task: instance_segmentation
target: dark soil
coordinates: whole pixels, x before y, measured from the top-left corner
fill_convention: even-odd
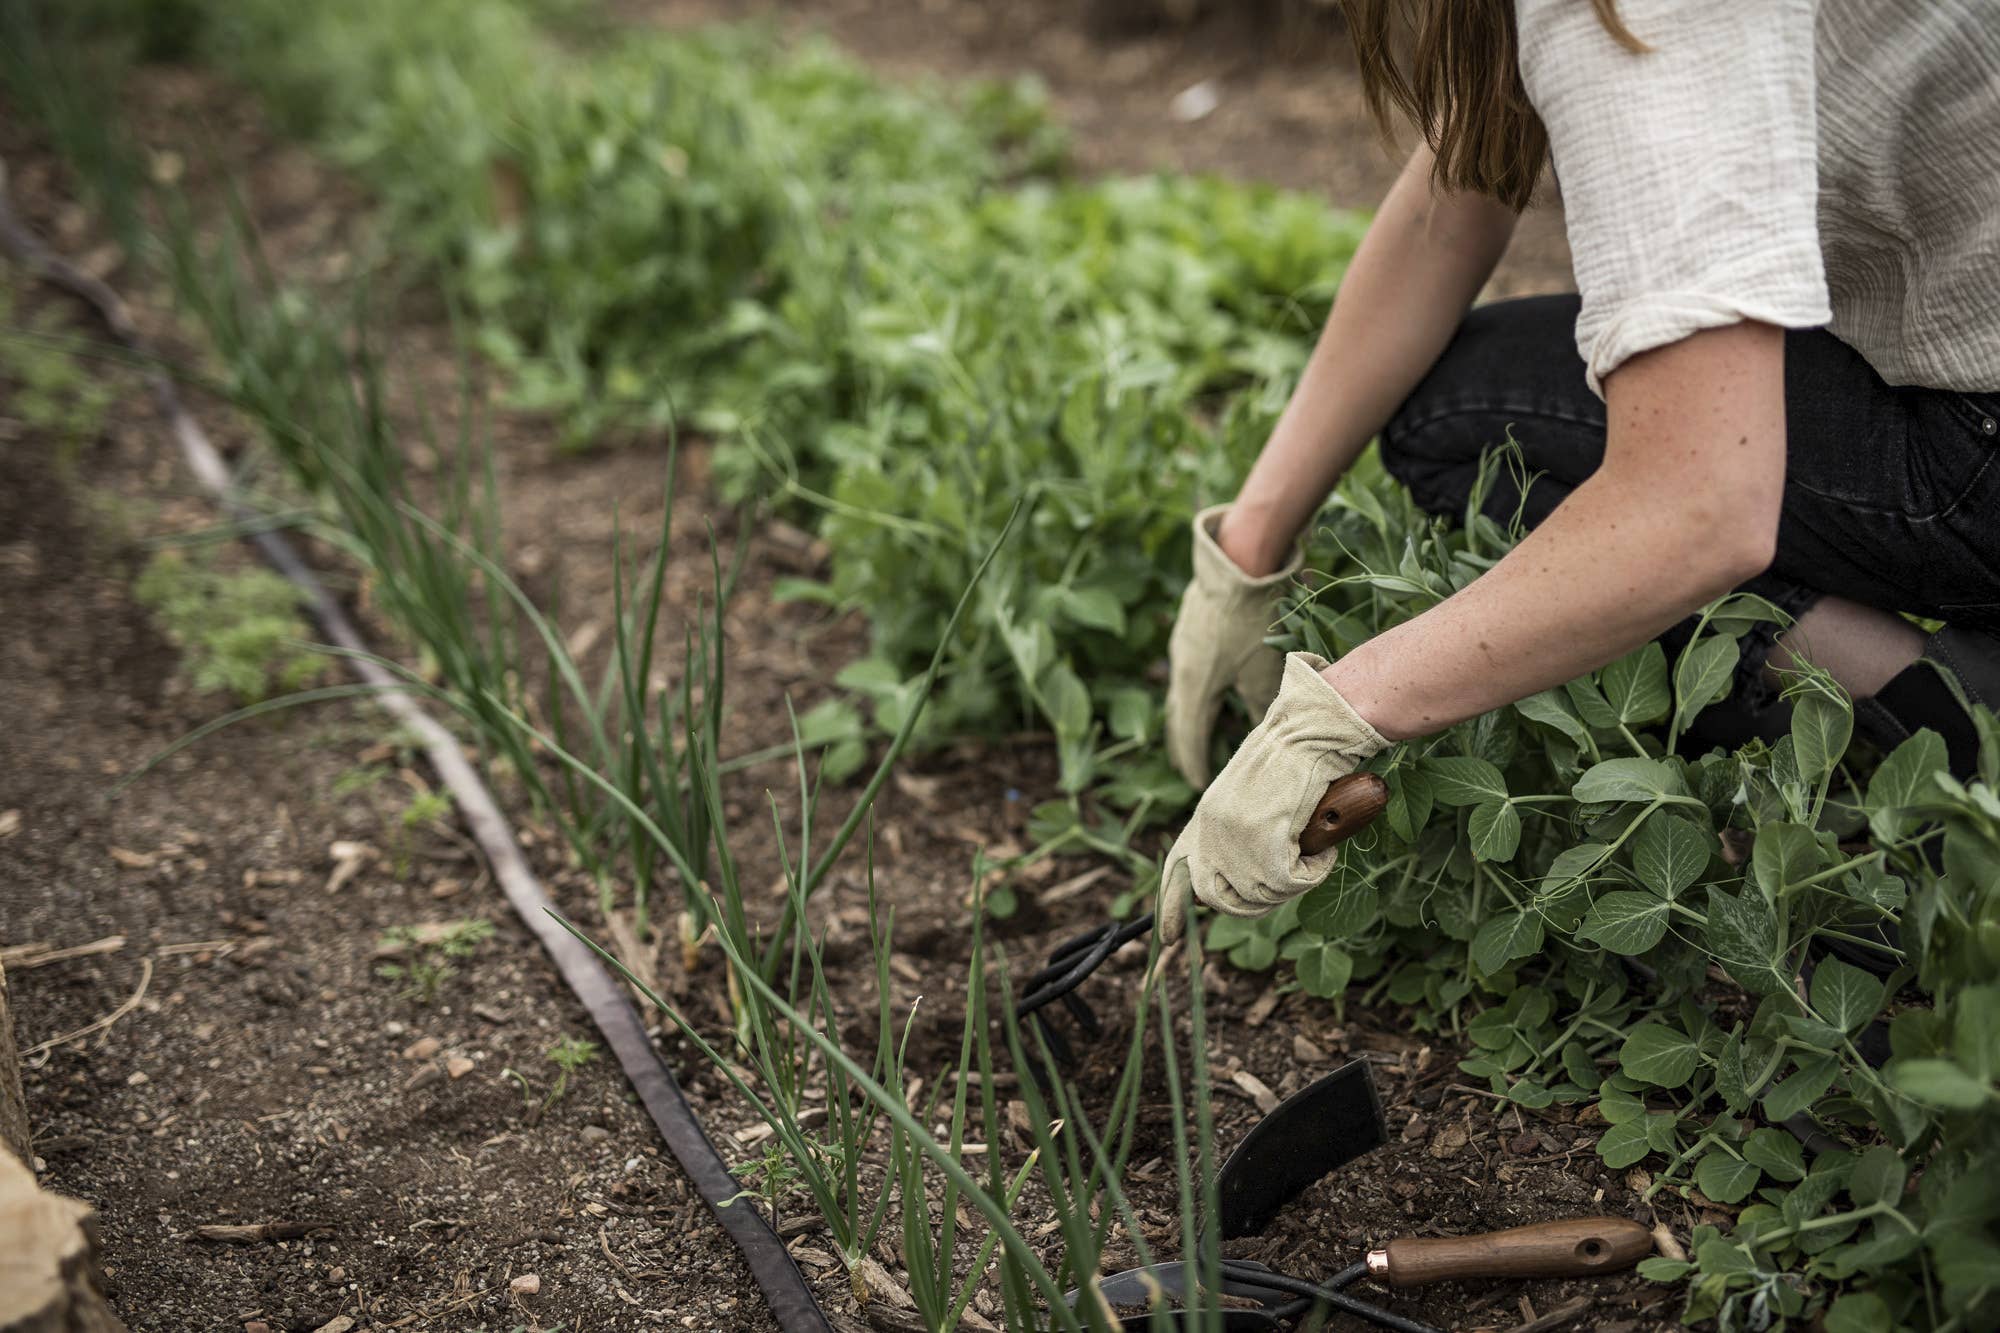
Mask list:
[[[227,705],[179,684],[174,655],[130,593],[146,538],[212,523],[136,384],[124,383],[109,428],[71,464],[16,422],[0,458],[0,712],[8,731],[0,780],[0,946],[74,946],[120,934],[120,948],[12,972],[23,1046],[33,1048],[130,1005],[115,1025],[34,1056],[27,1077],[45,1183],[98,1207],[115,1304],[136,1329],[316,1329],[345,1315],[361,1328],[771,1328],[741,1262],[674,1166],[607,1058],[586,1066],[538,1117],[507,1069],[545,1095],[557,1071],[544,1052],[557,1038],[590,1036],[578,1009],[454,833],[405,832],[400,816],[424,778],[365,705],[335,705],[249,722],[205,741],[119,793],[115,779]],[[1397,1012],[1271,995],[1270,978],[1211,967],[1206,977],[1220,1142],[1240,1139],[1271,1092],[1282,1097],[1349,1057],[1372,1060],[1388,1112],[1391,1144],[1313,1189],[1265,1233],[1230,1248],[1299,1274],[1331,1272],[1391,1235],[1450,1235],[1590,1212],[1655,1218],[1589,1148],[1599,1128],[1564,1110],[1524,1114],[1461,1082],[1455,1045],[1408,1030]],[[898,72],[1043,71],[1093,168],[1196,165],[1326,188],[1343,202],[1370,203],[1386,180],[1333,38],[1315,27],[1296,35],[1302,50],[1266,64],[1225,27],[1106,37],[1052,5],[843,4],[813,12],[864,56]],[[1019,851],[1028,809],[1051,787],[1052,757],[1032,738],[921,756],[884,798],[877,823],[876,888],[896,910],[898,1008],[923,995],[913,1064],[935,1070],[955,1042],[963,1002],[971,854]],[[784,699],[809,707],[864,643],[859,622],[768,600],[773,578],[819,568],[814,543],[776,521],[745,531],[711,499],[699,446],[686,453],[669,576],[669,618],[685,613],[707,581],[705,519],[752,550],[728,617],[733,709],[727,754],[785,739]],[[657,521],[663,456],[657,444],[558,459],[540,422],[495,411],[514,569],[537,592],[560,584],[573,637],[609,613],[611,515],[632,535]],[[179,147],[193,179],[240,171],[280,271],[307,281],[339,276],[364,200],[335,171],[266,135],[252,106],[198,74],[154,69],[130,91],[154,148]],[[1587,1283],[1465,1283],[1375,1298],[1449,1328],[1506,1328],[1564,1308],[1576,1327],[1655,1328],[1671,1319],[1673,1294],[1630,1277]],[[0,119],[17,205],[43,233],[164,310],[94,232],[59,171],[12,117]],[[493,920],[498,930],[426,1004],[377,974],[383,930],[458,917]],[[1048,905],[1040,895],[1092,865],[1072,859],[1038,867],[1022,886],[1023,911],[996,929],[1021,971],[1058,941],[1100,920],[1121,876]],[[1144,1100],[1131,1188],[1149,1243],[1170,1254],[1179,1245],[1167,1105],[1157,1079]],[[442,315],[418,304],[397,313],[390,335],[410,394],[439,411],[457,378]],[[853,865],[834,875],[820,905],[833,957],[854,971],[856,1013],[869,1010],[863,880]],[[753,1115],[680,1043],[667,1050],[726,1157],[753,1157]],[[849,1282],[800,1201],[784,1230],[829,1309],[856,1321]],[[707,1022],[726,1009],[715,951],[689,976],[670,949],[647,960],[668,996]],[[729,789],[732,815],[763,828],[767,782],[790,813],[782,768],[742,773]],[[1164,101],[1201,76],[1225,80],[1223,106],[1191,127],[1169,119]],[[310,1223],[310,1236],[246,1246],[198,1240],[203,1224]],[[1561,249],[1527,247],[1531,226],[1499,285],[1560,283]],[[1090,984],[1101,1012],[1130,1011],[1138,959],[1121,958]],[[594,894],[539,841],[535,850],[566,907],[597,922]],[[1074,1074],[1086,1102],[1102,1110],[1115,1033]],[[744,837],[746,884],[778,879],[771,840]],[[202,409],[219,442],[243,439],[226,411]],[[646,5],[679,22],[718,4]]]

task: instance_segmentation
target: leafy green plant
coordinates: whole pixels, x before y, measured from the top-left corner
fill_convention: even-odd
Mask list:
[[[80,449],[100,438],[114,393],[102,373],[79,357],[48,311],[41,312],[23,321],[17,313],[18,300],[12,267],[0,271],[0,326],[8,331],[0,340],[0,382],[7,384],[7,414],[46,436],[65,470],[72,468]]]
[[[1248,967],[1291,960],[1299,988],[1337,999],[1352,982],[1413,1010],[1418,1025],[1463,1036],[1474,1048],[1459,1068],[1520,1106],[1585,1102],[1605,1125],[1595,1149],[1615,1169],[1646,1167],[1645,1195],[1673,1191],[1737,1212],[1734,1230],[1699,1232],[1690,1262],[1651,1261],[1651,1276],[1691,1279],[1688,1317],[1753,1330],[1825,1313],[1831,1327],[1979,1327],[2000,1315],[2000,1120],[1991,971],[2000,937],[2000,812],[1992,715],[1978,715],[1987,740],[1979,783],[1953,783],[1937,736],[1921,731],[1871,766],[1851,750],[1851,705],[1832,679],[1807,666],[1790,679],[1791,732],[1773,743],[1685,756],[1675,746],[1692,721],[1727,692],[1740,634],[1776,609],[1738,594],[1711,605],[1674,664],[1652,643],[1590,675],[1378,758],[1392,797],[1375,830],[1347,846],[1330,881],[1263,923],[1212,922],[1207,942]],[[1309,559],[1322,574],[1292,602],[1284,641],[1332,656],[1449,596],[1499,559],[1514,535],[1483,512],[1484,485],[1456,525],[1428,519],[1371,464],[1345,483],[1313,539]],[[1869,1025],[1891,1017],[1887,1063],[1864,1055]]]
[[[395,954],[395,959],[378,965],[377,973],[382,979],[404,983],[399,995],[427,1006],[434,1004],[443,985],[458,972],[457,964],[473,956],[477,950],[494,932],[493,922],[482,919],[462,919],[456,921],[415,926],[396,926],[384,931],[378,943],[378,951]]]
[[[538,1099],[525,1075],[511,1067],[502,1069],[502,1076],[511,1079],[520,1087],[528,1114],[528,1123],[535,1123],[561,1100],[567,1092],[573,1074],[600,1057],[601,1049],[597,1043],[587,1038],[563,1037],[549,1047],[544,1054],[556,1066],[557,1071],[548,1088]]]
[[[441,273],[465,303],[477,344],[509,371],[517,399],[561,414],[575,440],[688,417],[717,437],[716,470],[733,495],[770,494],[816,518],[833,557],[827,583],[789,582],[786,593],[864,609],[874,650],[843,676],[889,734],[900,730],[944,616],[1017,500],[1031,498],[1029,529],[1000,562],[947,652],[951,668],[919,738],[1046,726],[1057,738],[1064,798],[1037,825],[1042,849],[1129,853],[1131,836],[1192,796],[1158,754],[1159,705],[1143,674],[1159,655],[1187,563],[1187,513],[1223,492],[1275,416],[1364,223],[1302,196],[1204,178],[1062,182],[1059,142],[1032,87],[983,84],[957,94],[887,87],[821,43],[783,44],[757,28],[626,35],[608,47],[546,41],[528,4],[468,0],[413,7],[380,0],[311,10],[256,0],[211,7],[205,50],[360,173],[380,194],[403,253]]]
[[[224,692],[244,703],[307,687],[323,673],[326,659],[312,648],[300,607],[300,594],[289,582],[268,570],[255,567],[224,571],[209,552],[169,549],[155,552],[133,586],[136,599],[149,610],[162,631],[181,651],[181,669],[196,690]]]

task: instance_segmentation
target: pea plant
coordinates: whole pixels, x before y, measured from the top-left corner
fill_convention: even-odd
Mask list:
[[[1711,604],[1673,663],[1656,642],[1585,676],[1376,759],[1393,792],[1384,819],[1347,849],[1327,883],[1263,922],[1213,921],[1206,942],[1242,967],[1291,963],[1297,987],[1339,1002],[1351,986],[1410,1008],[1418,1025],[1466,1040],[1461,1070],[1525,1109],[1575,1103],[1603,1126],[1595,1151],[1654,1199],[1685,1198],[1736,1223],[1698,1228],[1689,1260],[1649,1260],[1650,1277],[1689,1280],[1688,1317],[1751,1330],[1822,1317],[1831,1330],[1983,1328],[2000,1316],[2000,988],[1992,983],[2000,956],[2000,729],[1983,709],[1980,780],[1964,786],[1948,776],[1941,739],[1923,730],[1883,756],[1852,743],[1851,704],[1835,682],[1808,666],[1791,676],[1788,735],[1694,755],[1689,724],[1728,692],[1742,633],[1779,612],[1741,593]],[[1309,553],[1318,574],[1288,607],[1282,642],[1333,656],[1440,601],[1493,565],[1516,535],[1481,509],[1506,455],[1498,452],[1461,523],[1429,520],[1372,465],[1356,472],[1324,516]]]

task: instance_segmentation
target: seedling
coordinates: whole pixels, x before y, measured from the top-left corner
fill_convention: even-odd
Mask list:
[[[456,964],[473,956],[479,945],[493,935],[494,923],[483,919],[467,919],[427,926],[394,926],[382,933],[377,949],[399,953],[399,959],[378,965],[377,974],[385,979],[404,983],[400,996],[428,1006],[435,1002],[443,984],[458,971]]]

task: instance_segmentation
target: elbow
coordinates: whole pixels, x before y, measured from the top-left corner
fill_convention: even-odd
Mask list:
[[[1781,497],[1764,498],[1735,495],[1707,503],[1693,503],[1685,506],[1681,517],[1679,545],[1689,572],[1700,585],[1704,601],[1720,596],[1768,570],[1776,558],[1781,512]]]

